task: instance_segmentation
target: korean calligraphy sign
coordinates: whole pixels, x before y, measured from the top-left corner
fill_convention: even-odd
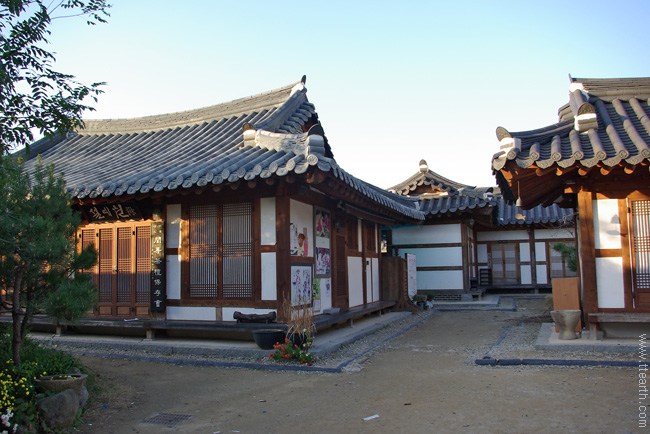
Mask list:
[[[151,279],[150,283],[151,293],[151,312],[164,311],[166,307],[166,292],[165,269],[164,242],[164,222],[153,222],[151,225]]]
[[[89,205],[83,206],[83,211],[88,220],[93,223],[104,222],[109,222],[129,220],[138,220],[142,219],[142,215],[135,202],[124,202],[126,203],[105,204]]]

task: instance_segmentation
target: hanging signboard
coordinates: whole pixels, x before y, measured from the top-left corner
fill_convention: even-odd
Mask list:
[[[161,311],[165,311],[166,307],[166,292],[165,269],[164,246],[164,222],[155,222],[151,224],[151,278],[150,282],[151,294],[151,312]]]
[[[416,255],[408,253],[406,256],[407,263],[408,283],[408,292],[410,297],[412,297],[416,294],[418,289],[417,284],[417,274]]]
[[[86,216],[91,223],[120,221],[131,220],[142,220],[142,215],[135,202],[126,202],[124,203],[88,205],[82,207],[84,215]]]

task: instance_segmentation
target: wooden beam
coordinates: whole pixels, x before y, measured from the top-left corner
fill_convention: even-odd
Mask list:
[[[630,247],[629,233],[628,216],[628,204],[627,199],[618,199],[618,210],[620,223],[621,251],[623,270],[624,296],[625,309],[634,309],[633,300],[632,263],[632,250]]]
[[[600,168],[600,173],[605,176],[609,175],[614,170],[616,166],[611,167],[607,166],[603,166],[601,167]]]
[[[629,175],[633,174],[637,167],[637,165],[632,165],[626,162],[623,165],[623,167],[624,173]]]
[[[323,182],[326,178],[326,174],[319,170],[316,170],[308,175],[307,178],[307,183],[312,184],[319,184]]]
[[[563,176],[575,171],[575,166],[565,167],[567,168],[557,167],[556,170],[556,175],[559,176]]]
[[[255,180],[249,180],[247,183],[248,187],[252,189],[254,189],[257,185],[257,181]]]
[[[276,232],[277,236],[276,243],[276,278],[277,284],[276,295],[279,305],[285,298],[290,297],[290,239],[290,200],[288,196],[279,191],[280,195],[276,197]],[[286,318],[279,318],[283,322]]]
[[[582,167],[578,168],[578,174],[583,177],[588,175],[596,166],[591,166],[593,167]]]
[[[267,185],[271,186],[275,184],[276,182],[276,181],[275,177],[266,178],[266,180],[265,181]]]
[[[219,192],[222,190],[222,185],[220,184],[215,184],[217,185],[213,185],[212,189],[213,191],[218,193]]]
[[[579,250],[580,257],[582,286],[583,302],[583,307],[586,314],[598,312],[597,285],[595,257],[594,227],[593,216],[593,193],[584,190],[578,193],[578,212],[579,216],[578,220]]]
[[[535,171],[535,175],[539,177],[545,176],[551,173],[555,173],[556,172],[556,168],[552,167],[549,167],[544,169],[538,168]]]

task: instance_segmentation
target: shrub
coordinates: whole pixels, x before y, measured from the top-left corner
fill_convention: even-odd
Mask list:
[[[37,394],[35,389],[34,380],[45,375],[64,373],[73,368],[83,369],[83,365],[71,355],[47,348],[30,339],[25,340],[21,355],[24,362],[19,366],[15,366],[12,359],[11,348],[11,335],[5,328],[0,334],[0,411],[1,419],[0,432],[6,431],[11,434],[14,425],[18,424],[33,429],[39,427],[41,422],[37,410],[36,404],[41,395]]]

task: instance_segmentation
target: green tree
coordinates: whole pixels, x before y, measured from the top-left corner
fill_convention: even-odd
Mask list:
[[[0,303],[3,309],[11,309],[13,322],[12,353],[14,365],[20,365],[20,351],[29,325],[35,313],[43,311],[60,320],[75,320],[94,305],[96,294],[88,276],[79,272],[92,266],[96,260],[94,248],[77,255],[74,236],[81,219],[71,209],[71,198],[66,192],[63,178],[54,176],[54,167],[37,164],[34,173],[26,174],[18,158],[7,154],[12,150],[25,146],[28,152],[36,131],[47,136],[66,133],[82,125],[82,112],[93,109],[83,103],[88,98],[96,101],[102,82],[88,86],[78,83],[74,77],[54,70],[55,55],[46,49],[52,21],[63,18],[84,17],[89,25],[104,22],[109,6],[106,0],[0,0],[0,290]],[[11,300],[2,300],[3,291]]]
[[[105,0],[0,0],[0,155],[18,147],[27,146],[33,141],[35,131],[48,135],[67,132],[82,124],[82,112],[93,109],[82,102],[89,97],[95,101],[103,83],[95,83],[89,86],[76,82],[74,76],[55,71],[53,67],[55,60],[54,54],[42,48],[48,43],[49,27],[52,21],[56,19],[81,16],[87,19],[88,24],[104,22],[109,6]]]
[[[2,156],[0,160],[0,271],[2,289],[11,296],[11,308],[13,324],[12,343],[13,363],[18,366],[21,362],[20,350],[30,323],[35,313],[43,310],[59,320],[74,321],[95,305],[96,291],[89,276],[81,272],[93,266],[96,261],[96,251],[91,247],[78,254],[75,245],[75,234],[80,221],[79,214],[72,209],[70,195],[66,192],[63,177],[55,177],[53,165],[45,168],[38,161],[32,181],[15,156]]]

